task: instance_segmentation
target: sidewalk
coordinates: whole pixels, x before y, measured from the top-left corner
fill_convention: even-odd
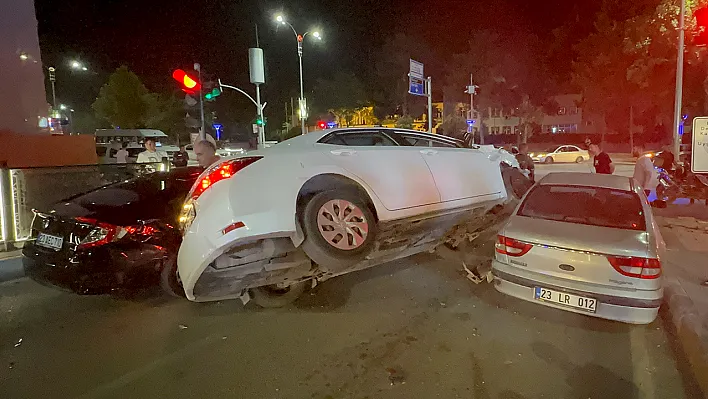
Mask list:
[[[0,252],[0,282],[2,282],[16,279],[24,276],[21,259],[21,251],[17,250],[18,251]]]
[[[696,378],[704,392],[708,392],[708,285],[703,285],[708,279],[708,207],[700,203],[695,205],[671,206],[665,209],[654,209],[654,213],[660,226],[667,248],[666,258],[662,262],[665,280],[665,302],[684,352],[693,369]]]

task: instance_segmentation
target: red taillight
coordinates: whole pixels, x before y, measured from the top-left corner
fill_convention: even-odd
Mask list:
[[[150,236],[154,234],[157,230],[153,227],[148,225],[142,225],[138,226],[129,226],[125,228],[126,232],[129,234],[133,235],[146,236]]]
[[[495,248],[496,252],[502,254],[514,257],[522,256],[529,252],[532,247],[532,244],[525,243],[502,235],[497,235],[497,243],[495,244]]]
[[[196,199],[210,187],[219,181],[227,179],[231,177],[241,170],[253,163],[262,158],[263,157],[245,157],[225,161],[210,168],[206,174],[196,182],[191,195],[191,199]]]
[[[94,227],[84,239],[77,245],[77,249],[87,249],[107,244],[120,238],[124,232],[122,227],[117,226],[106,223],[100,222],[95,219],[80,217],[74,219],[81,223],[91,225]]]
[[[661,274],[661,264],[659,259],[653,258],[631,257],[611,256],[607,256],[610,263],[616,271],[625,276],[644,279],[657,279]]]

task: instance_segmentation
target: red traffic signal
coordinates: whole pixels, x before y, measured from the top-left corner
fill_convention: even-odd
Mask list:
[[[172,76],[175,80],[179,82],[182,90],[188,93],[193,93],[198,92],[201,88],[201,84],[197,78],[191,76],[181,69],[178,69],[173,72]]]

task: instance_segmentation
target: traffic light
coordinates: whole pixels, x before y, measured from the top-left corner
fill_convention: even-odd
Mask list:
[[[263,118],[259,117],[257,117],[256,122],[257,125],[260,126],[265,126],[265,120]]]
[[[175,80],[179,82],[182,90],[190,94],[198,93],[201,88],[201,84],[198,78],[191,76],[182,69],[178,69],[173,72],[172,76]]]
[[[205,99],[209,101],[213,100],[221,94],[221,89],[217,87],[218,88],[214,88],[211,92],[209,92],[205,95]]]
[[[697,27],[697,32],[694,38],[694,45],[700,46],[704,46],[708,45],[708,7],[704,7],[695,11],[694,15],[696,19]]]
[[[318,127],[322,130],[324,130],[325,129],[327,125],[325,121],[320,120],[319,122],[318,120]]]

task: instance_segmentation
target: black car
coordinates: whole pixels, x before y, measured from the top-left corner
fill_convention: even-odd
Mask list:
[[[23,266],[26,274],[37,281],[63,287],[82,294],[105,293],[118,289],[159,283],[165,291],[175,295],[184,295],[176,273],[176,256],[181,240],[177,219],[183,202],[191,187],[203,169],[199,167],[175,168],[168,172],[157,172],[106,186],[72,197],[54,205],[53,209],[36,211],[32,227],[32,236],[36,239],[23,246]]]

